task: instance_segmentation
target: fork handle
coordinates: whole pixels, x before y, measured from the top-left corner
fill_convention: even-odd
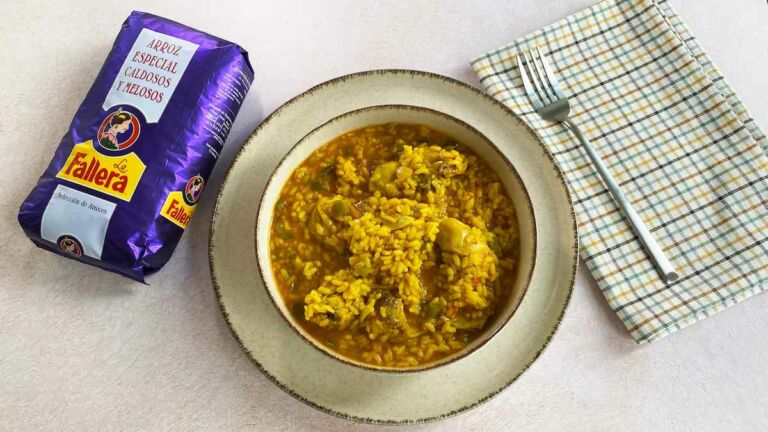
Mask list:
[[[640,216],[633,207],[621,188],[591,144],[583,135],[575,123],[569,119],[564,122],[581,143],[592,163],[614,199],[626,217],[660,273],[664,282],[669,283],[673,282],[680,277],[660,246]]]

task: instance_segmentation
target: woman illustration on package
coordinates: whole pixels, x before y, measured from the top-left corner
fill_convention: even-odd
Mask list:
[[[131,125],[131,114],[129,113],[118,110],[112,117],[109,122],[109,125],[100,138],[99,143],[105,148],[112,150],[117,150],[119,145],[118,134],[126,132]]]
[[[199,200],[203,187],[204,183],[204,179],[200,175],[196,175],[189,179],[185,188],[184,194],[185,200],[189,205],[193,205]]]

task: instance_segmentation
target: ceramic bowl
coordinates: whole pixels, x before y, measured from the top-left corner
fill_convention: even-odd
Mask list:
[[[339,361],[352,366],[387,373],[412,373],[442,366],[460,360],[481,347],[499,332],[512,316],[520,303],[528,288],[536,259],[536,226],[530,197],[514,166],[492,142],[465,121],[432,109],[408,105],[382,105],[358,109],[338,116],[315,128],[300,140],[283,158],[269,179],[261,199],[256,224],[256,252],[260,273],[269,297],[283,319],[300,337],[317,349]],[[480,334],[463,349],[439,360],[412,367],[387,367],[368,364],[342,355],[334,351],[308,333],[297,321],[280,295],[272,268],[269,247],[271,226],[276,202],[284,185],[296,168],[313,152],[337,136],[362,127],[390,122],[423,124],[454,138],[465,145],[486,162],[498,175],[516,209],[520,236],[520,251],[516,274],[508,289],[510,294],[504,299],[496,313],[489,321]]]
[[[449,77],[422,71],[389,69],[358,72],[315,85],[285,103],[266,118],[237,153],[222,182],[212,216],[209,235],[209,261],[212,284],[225,322],[246,356],[275,386],[308,406],[345,419],[376,424],[405,425],[440,420],[469,410],[494,398],[519,379],[541,357],[557,333],[572,295],[578,259],[577,225],[566,182],[553,157],[531,128],[505,106],[476,88]],[[465,121],[491,141],[513,164],[531,197],[536,226],[536,263],[525,295],[509,321],[484,346],[459,361],[414,373],[378,373],[337,360],[297,335],[275,307],[261,277],[254,244],[255,220],[267,180],[292,146],[317,127],[345,113],[372,106],[393,104],[427,107]]]

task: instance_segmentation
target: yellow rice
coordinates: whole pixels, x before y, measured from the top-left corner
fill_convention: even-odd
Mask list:
[[[514,208],[498,178],[483,161],[449,137],[422,125],[388,124],[364,128],[340,136],[313,153],[291,176],[278,200],[271,238],[272,263],[282,295],[308,331],[340,354],[374,365],[405,367],[428,363],[462,349],[484,328],[506,291],[514,271],[518,244]]]

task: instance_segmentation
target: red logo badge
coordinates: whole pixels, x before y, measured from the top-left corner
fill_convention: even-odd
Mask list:
[[[185,187],[183,196],[185,201],[188,205],[193,205],[197,203],[202,193],[204,185],[204,179],[199,175],[195,175],[188,180]]]
[[[58,247],[64,252],[75,257],[82,257],[82,246],[78,240],[72,236],[68,235],[61,235],[57,240]]]
[[[107,115],[101,124],[97,133],[97,139],[100,146],[109,151],[120,151],[125,150],[132,146],[138,138],[140,133],[140,123],[136,116],[128,112],[119,109]]]

